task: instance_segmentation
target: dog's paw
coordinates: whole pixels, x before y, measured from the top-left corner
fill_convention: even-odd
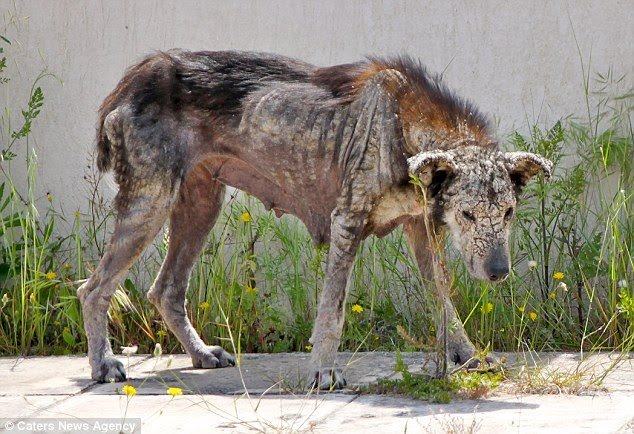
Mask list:
[[[199,353],[192,355],[192,363],[194,368],[210,369],[217,368],[223,368],[229,366],[235,366],[235,357],[228,353],[221,346],[208,346],[207,348]]]
[[[101,361],[97,367],[92,372],[92,378],[100,383],[117,382],[125,381],[127,378],[123,363],[112,356],[106,356]]]
[[[452,361],[463,369],[470,371],[473,370],[495,370],[501,366],[501,362],[498,358],[491,354],[484,355],[479,353],[473,348],[456,348],[449,351],[449,356]]]
[[[347,383],[340,369],[332,368],[325,368],[314,372],[312,380],[311,388],[321,390],[330,391],[342,389],[347,385]]]

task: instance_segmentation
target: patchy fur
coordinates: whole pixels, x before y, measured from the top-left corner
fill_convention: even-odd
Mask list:
[[[539,171],[550,172],[550,162],[529,153],[501,153],[490,135],[487,119],[471,104],[453,95],[438,78],[408,57],[372,58],[362,62],[323,68],[277,55],[245,52],[191,52],[175,50],[150,56],[130,68],[99,109],[97,144],[99,169],[113,171],[120,188],[115,204],[118,213],[112,238],[95,272],[79,290],[89,347],[88,352],[94,380],[119,381],[126,379],[123,365],[113,355],[107,336],[107,308],[117,283],[166,222],[170,224],[170,241],[167,256],[148,295],[197,367],[212,368],[232,365],[235,359],[220,347],[205,345],[189,322],[184,305],[189,274],[220,211],[225,185],[236,187],[260,199],[268,209],[297,216],[306,226],[315,243],[329,243],[326,277],[311,338],[313,379],[319,388],[343,387],[346,381],[334,364],[342,330],[348,279],[357,249],[365,236],[384,235],[402,223],[424,278],[430,280],[431,237],[422,222],[425,216],[431,217],[437,230],[446,225],[474,277],[501,281],[508,272],[508,230],[518,190]],[[475,348],[470,342],[444,289],[434,288],[436,296],[446,306],[453,329],[448,332],[451,358],[459,364],[474,358]],[[425,207],[409,176],[418,176],[426,186],[429,203]]]

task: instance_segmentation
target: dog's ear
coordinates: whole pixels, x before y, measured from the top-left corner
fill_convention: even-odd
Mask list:
[[[439,192],[444,184],[452,175],[455,169],[455,165],[453,157],[450,153],[443,151],[433,150],[419,153],[413,156],[408,159],[408,167],[410,175],[418,177],[424,187],[428,187],[431,197],[435,197]]]
[[[551,178],[553,164],[550,160],[535,154],[528,152],[508,152],[504,154],[506,168],[512,181],[515,185],[516,191],[520,192],[523,187],[527,184],[529,180],[540,172],[544,174],[545,178]]]

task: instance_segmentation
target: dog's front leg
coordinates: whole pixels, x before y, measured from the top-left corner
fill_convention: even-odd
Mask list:
[[[313,386],[323,390],[330,390],[342,388],[347,384],[340,370],[335,368],[335,360],[340,341],[344,320],[345,299],[347,294],[349,277],[360,240],[361,226],[362,222],[353,215],[344,214],[334,211],[331,226],[331,240],[327,263],[325,284],[322,292],[312,335],[310,341],[313,345],[311,356],[311,379]]]
[[[454,363],[470,368],[478,367],[482,363],[477,356],[477,350],[469,338],[459,317],[449,295],[449,287],[439,287],[434,280],[432,263],[434,255],[433,244],[427,235],[423,217],[419,216],[412,218],[404,224],[403,229],[411,249],[414,254],[423,278],[423,285],[432,291],[437,303],[445,308],[447,331],[446,329],[448,356]],[[440,314],[435,316],[437,335],[441,339],[445,334],[445,322]],[[492,364],[495,358],[488,356],[485,361]],[[449,281],[445,276],[439,276],[438,281]]]

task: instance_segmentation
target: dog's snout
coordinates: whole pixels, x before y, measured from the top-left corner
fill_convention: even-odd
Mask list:
[[[505,280],[509,273],[509,269],[508,266],[504,265],[505,266],[497,266],[489,268],[489,272],[488,276],[490,280],[494,282]]]
[[[491,256],[485,267],[485,269],[488,279],[493,282],[501,281],[507,278],[509,273],[509,262],[507,256],[502,249],[496,249]]]

